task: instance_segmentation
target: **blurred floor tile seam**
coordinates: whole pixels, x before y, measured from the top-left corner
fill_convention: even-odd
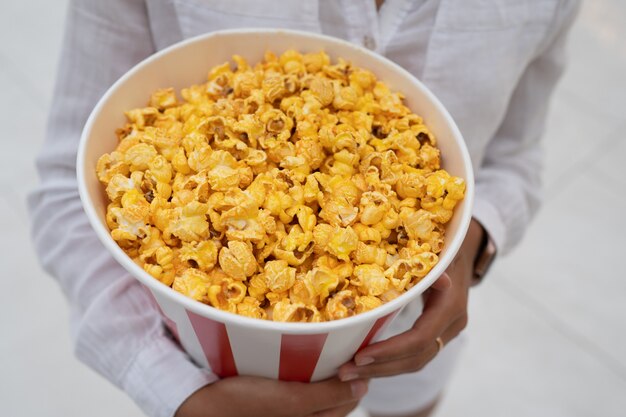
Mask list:
[[[531,311],[536,315],[542,318],[544,322],[555,330],[559,335],[580,348],[593,357],[605,367],[609,371],[626,383],[626,363],[623,363],[594,340],[589,338],[555,314],[549,307],[527,291],[523,286],[516,285],[511,279],[494,280],[494,288],[500,291],[519,304]]]
[[[570,163],[567,169],[556,178],[551,184],[547,184],[544,189],[544,205],[548,203],[561,193],[565,186],[573,182],[593,167],[593,163],[611,151],[613,145],[614,145],[624,138],[624,133],[626,130],[626,120],[623,120],[603,138],[590,140],[598,140],[598,144],[588,153]]]

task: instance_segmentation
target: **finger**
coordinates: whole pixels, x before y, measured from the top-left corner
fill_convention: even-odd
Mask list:
[[[294,399],[298,402],[297,406],[307,414],[327,410],[358,401],[367,393],[369,381],[360,379],[347,382],[343,382],[336,378],[324,381],[308,384],[298,384],[293,387],[297,391]]]
[[[442,349],[450,343],[454,339],[459,336],[459,335],[465,328],[467,324],[467,318],[459,318],[454,322],[442,333],[440,337],[443,343]]]
[[[454,306],[446,301],[447,292],[434,291],[427,299],[422,315],[418,319],[412,329],[383,341],[375,343],[366,347],[354,356],[356,365],[365,365],[377,361],[383,362],[415,355],[419,353],[426,348],[428,344],[434,340],[457,318],[453,316]]]
[[[314,413],[309,417],[343,417],[347,416],[350,412],[356,408],[358,404],[358,401],[354,401],[354,402],[338,407]]]
[[[439,354],[439,347],[435,337],[426,348],[417,354],[384,362],[376,362],[372,364],[364,366],[357,366],[353,364],[347,365],[340,370],[340,378],[346,375],[356,375],[357,378],[373,378],[390,376],[419,371],[428,363]],[[442,333],[441,338],[444,346],[453,339],[464,329],[466,322],[464,319],[458,319]]]
[[[451,287],[452,283],[451,279],[445,271],[431,286],[430,288],[432,288],[436,290],[445,290]]]
[[[420,370],[431,360],[437,355],[437,348],[434,341],[432,346],[416,355],[395,360],[383,363],[375,363],[366,366],[356,367],[357,369],[353,370],[359,377],[376,378],[393,376],[401,374],[416,372]]]

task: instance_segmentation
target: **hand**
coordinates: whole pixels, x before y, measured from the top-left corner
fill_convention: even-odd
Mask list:
[[[474,261],[485,232],[481,225],[472,219],[468,233],[456,257],[444,274],[424,294],[424,307],[422,315],[417,319],[412,329],[383,341],[371,345],[358,352],[353,361],[342,366],[339,371],[340,380],[347,381],[359,378],[369,378],[389,376],[418,371],[436,356],[439,349],[436,340],[440,336],[445,345],[459,334],[467,325],[467,310],[468,290],[472,283]]]
[[[174,417],[252,417],[256,416],[273,417],[344,417],[357,405],[359,400],[366,394],[368,381],[364,380],[355,380],[351,382],[341,382],[336,378],[314,383],[285,382],[256,377],[239,376],[225,379],[201,388],[184,401],[176,413]]]

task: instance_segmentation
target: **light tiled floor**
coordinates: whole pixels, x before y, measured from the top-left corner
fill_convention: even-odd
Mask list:
[[[514,254],[500,261],[484,284],[472,291],[468,349],[436,416],[593,416],[616,417],[626,415],[626,277],[622,258],[626,245],[626,178],[624,168],[626,146],[626,3],[620,0],[587,0],[570,38],[571,64],[555,95],[546,134],[546,201],[524,242]],[[72,355],[65,302],[56,284],[39,269],[28,238],[24,194],[36,181],[31,159],[41,143],[47,105],[51,96],[55,66],[61,38],[65,2],[36,0],[29,2],[4,2],[0,7],[0,89],[3,98],[0,110],[0,124],[3,134],[3,164],[0,179],[0,250],[4,275],[4,291],[0,292],[0,326],[6,330],[0,346],[0,414],[8,416],[138,416],[142,415],[127,397],[75,360]]]

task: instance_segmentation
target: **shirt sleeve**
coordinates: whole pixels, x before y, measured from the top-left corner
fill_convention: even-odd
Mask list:
[[[476,192],[473,217],[481,223],[495,243],[499,254],[506,254],[520,241],[528,224],[540,205],[541,191],[542,150],[540,146],[540,140],[543,135],[550,97],[565,65],[565,46],[567,35],[575,17],[579,6],[579,1],[566,1],[558,8],[549,34],[536,57],[528,66],[522,76],[511,98],[505,118],[487,147],[482,165],[476,174]]]
[[[199,388],[216,380],[216,376],[196,366],[172,339],[163,324],[161,316],[146,290],[116,262],[99,241],[82,208],[77,186],[76,171],[76,154],[82,128],[95,103],[113,82],[135,64],[154,52],[146,8],[142,0],[78,0],[70,2],[59,69],[49,117],[45,142],[36,163],[40,179],[38,187],[29,194],[28,203],[32,224],[32,236],[42,266],[58,281],[70,304],[71,328],[77,357],[123,390],[150,416],[171,417],[183,401]]]

